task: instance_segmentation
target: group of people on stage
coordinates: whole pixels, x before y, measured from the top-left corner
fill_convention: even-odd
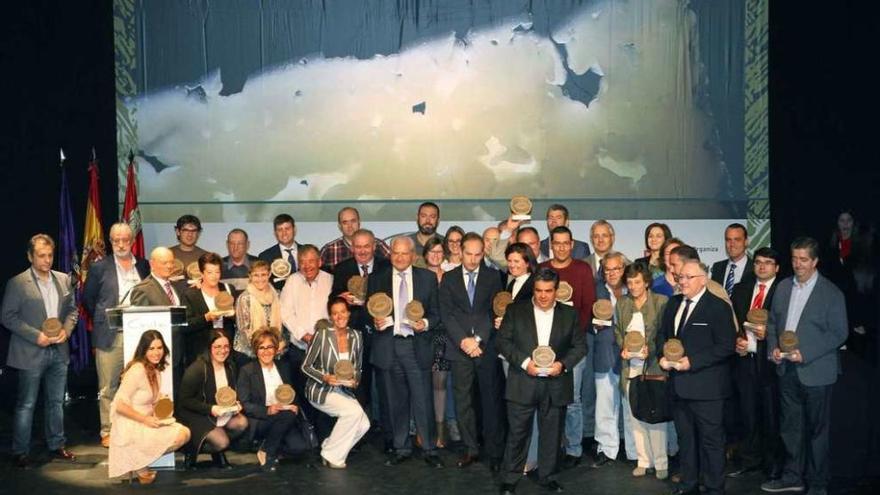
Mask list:
[[[256,449],[256,460],[264,471],[276,471],[279,457],[318,450],[324,466],[345,469],[350,452],[374,424],[381,432],[389,467],[409,461],[417,448],[428,467],[445,467],[437,450],[460,440],[459,469],[483,461],[498,478],[501,493],[512,493],[524,473],[551,491],[562,491],[557,474],[582,462],[585,444],[595,448],[592,468],[611,465],[623,456],[634,463],[633,477],[672,478],[676,494],[723,493],[724,479],[763,469],[765,492],[826,492],[831,389],[839,372],[838,350],[848,335],[844,295],[816,270],[820,249],[815,239],[799,238],[790,247],[793,278],[777,279],[783,258],[769,246],[748,254],[748,231],[737,223],[724,230],[726,258],[707,268],[696,249],[674,236],[667,225],[653,222],[645,229],[645,256],[632,262],[616,250],[613,224],[601,219],[590,226],[590,243],[574,239],[565,205],[554,204],[547,211],[548,238],[512,217],[478,234],[454,226],[439,236],[440,208],[430,201],[417,208],[417,232],[384,242],[362,227],[356,208],[341,208],[337,218],[341,236],[321,248],[296,242],[296,223],[290,215],[280,214],[272,222],[277,243],[253,257],[245,230],[235,228],[227,234],[227,257],[197,246],[202,227],[197,217],[184,214],[175,225],[179,245],[155,248],[147,261],[131,255],[133,232],[126,223],[113,224],[109,233],[113,253],[90,266],[82,300],[91,320],[100,398],[101,443],[109,449],[109,477],[128,475],[147,485],[157,476],[148,466],[164,454],[183,448],[185,468],[196,467],[199,454],[210,454],[215,467],[230,467],[224,453],[239,436]],[[56,245],[47,234],[32,236],[26,253],[32,266],[8,282],[2,304],[2,323],[12,334],[7,365],[19,370],[12,451],[18,467],[30,467],[31,422],[40,387],[45,398],[47,445],[57,459],[75,459],[64,443],[63,406],[68,360],[67,340],[79,317],[69,276],[51,269]],[[138,306],[186,306],[188,325],[174,328],[170,344],[156,329],[142,333],[132,359],[123,362],[123,333],[109,324],[105,310],[127,304]],[[635,417],[630,401],[634,383],[648,379],[666,382],[671,418],[651,422]],[[168,366],[173,377],[174,420],[162,421],[155,413]],[[624,344],[630,332],[641,333],[643,346],[635,352]],[[751,309],[767,309],[767,321],[746,325]],[[232,404],[218,404],[218,390],[236,392]],[[673,339],[684,351],[674,359],[663,350]],[[511,304],[499,308],[497,295],[507,291]],[[348,283],[357,275],[366,283],[363,292]],[[670,473],[669,457],[678,454],[679,471]],[[175,259],[195,268],[176,273]],[[732,445],[738,462],[725,465]],[[796,335],[797,346],[790,350],[791,331]]]

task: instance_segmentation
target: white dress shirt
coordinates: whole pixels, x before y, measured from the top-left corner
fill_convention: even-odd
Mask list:
[[[54,277],[50,272],[47,279],[42,279],[32,267],[32,275],[35,277],[42,299],[47,318],[57,318],[60,296],[58,292]]]
[[[531,274],[527,272],[522,274],[514,279],[514,284],[511,293],[513,298],[515,299],[521,289],[530,276]]]
[[[319,270],[317,277],[309,283],[300,271],[288,277],[280,294],[281,314],[282,321],[291,333],[291,344],[305,351],[308,346],[302,338],[306,335],[313,335],[315,323],[320,319],[329,317],[326,306],[332,287],[333,276],[326,272]]]
[[[265,395],[266,399],[265,404],[267,407],[277,403],[275,396],[275,392],[278,387],[284,383],[278,371],[277,367],[273,363],[269,368],[261,366],[265,387]]]
[[[722,287],[725,283],[730,269],[731,262],[735,264],[734,273],[734,285],[740,282],[745,272],[745,267],[748,261],[748,257],[744,254],[740,259],[736,260],[732,260],[728,259],[726,264],[725,269],[722,275]]]
[[[117,300],[119,304],[126,304],[125,298],[129,295],[132,288],[142,280],[136,268],[136,259],[132,254],[130,269],[127,270],[120,264],[118,256],[113,255],[116,270],[118,293],[118,298]]]
[[[555,305],[548,310],[543,310],[533,303],[533,311],[537,333],[537,338],[538,346],[548,346],[551,333],[555,309]],[[526,370],[531,359],[531,357],[527,357],[521,364],[521,369]]]
[[[686,322],[694,310],[697,304],[707,289],[704,287],[701,291],[692,298],[691,299],[691,303],[688,309],[688,314],[684,316]],[[679,327],[679,323],[682,317],[683,311],[686,305],[687,297],[683,297],[682,301],[676,313],[674,324],[674,330],[677,337],[677,332]]]

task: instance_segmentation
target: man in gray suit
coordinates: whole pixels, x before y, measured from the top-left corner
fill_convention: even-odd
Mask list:
[[[6,365],[18,369],[18,390],[13,425],[12,454],[17,466],[24,469],[31,467],[29,455],[33,415],[41,382],[43,386],[45,417],[44,422],[47,446],[55,458],[73,461],[75,455],[65,449],[63,406],[69,359],[68,337],[76,324],[78,314],[68,275],[52,270],[55,244],[51,237],[45,234],[37,234],[30,239],[27,254],[32,266],[10,280],[7,284],[2,304],[2,325],[12,332]],[[63,323],[60,335],[50,338],[42,330],[42,325],[49,318],[58,318]]]
[[[770,351],[770,359],[777,364],[781,397],[781,434],[785,448],[786,459],[782,477],[762,484],[761,489],[768,492],[802,492],[805,480],[809,487],[808,495],[825,495],[829,477],[829,436],[832,388],[840,371],[838,349],[846,341],[848,330],[844,296],[833,283],[818,273],[817,269],[819,245],[815,239],[805,237],[796,239],[791,246],[794,277],[782,281],[776,291],[767,325],[767,347]],[[783,356],[778,345],[780,335],[787,330],[796,332],[799,348]]]

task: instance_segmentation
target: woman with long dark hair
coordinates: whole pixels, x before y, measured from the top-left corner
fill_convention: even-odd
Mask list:
[[[112,478],[129,473],[136,476],[141,484],[149,484],[155,480],[156,472],[147,468],[151,464],[166,453],[175,451],[188,442],[191,430],[176,421],[166,425],[154,415],[154,406],[161,397],[161,387],[162,373],[168,365],[168,351],[161,333],[156,330],[147,330],[142,334],[132,358],[123,370],[120,386],[111,405],[111,426],[108,475]]]
[[[237,369],[233,360],[228,359],[231,351],[230,339],[222,329],[211,329],[207,348],[187,369],[183,377],[177,406],[177,418],[192,431],[191,439],[187,446],[184,465],[186,469],[194,468],[199,452],[204,451],[210,452],[215,466],[222,468],[230,468],[224,452],[229,446],[230,440],[244,432],[248,425],[247,418],[241,413],[242,409],[241,403],[236,401],[235,410],[226,410],[218,405],[215,397],[217,390],[225,387],[236,388]]]

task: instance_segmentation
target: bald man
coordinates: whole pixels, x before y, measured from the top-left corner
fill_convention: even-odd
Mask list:
[[[156,247],[151,252],[149,261],[150,267],[150,275],[132,288],[130,300],[133,306],[182,306],[181,296],[187,287],[184,281],[171,282],[169,278],[174,268],[174,254],[170,249],[163,247]],[[174,327],[171,353],[173,369],[174,389],[175,395],[179,390],[180,379],[184,370],[184,351],[183,333]]]

